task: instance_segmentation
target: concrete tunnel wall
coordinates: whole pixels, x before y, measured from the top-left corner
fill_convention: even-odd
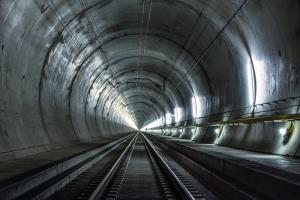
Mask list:
[[[128,0],[124,1],[110,0],[39,0],[17,1],[0,1],[0,68],[1,72],[0,105],[0,154],[10,158],[18,157],[80,142],[90,141],[121,134],[144,127],[156,121],[159,125],[188,120],[200,122],[229,119],[233,116],[247,116],[255,110],[255,117],[264,114],[294,114],[299,112],[300,92],[299,84],[300,44],[300,2],[296,0],[225,0]],[[215,127],[175,129],[171,127],[159,131],[160,133],[207,143],[213,143],[258,151],[288,155],[299,155],[299,122],[262,122],[249,125],[239,124],[223,126],[221,134],[214,134]],[[279,133],[279,129],[288,127],[293,123],[293,133],[287,140]],[[230,114],[223,112],[236,110]]]

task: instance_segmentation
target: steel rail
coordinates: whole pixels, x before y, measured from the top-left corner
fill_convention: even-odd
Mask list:
[[[173,184],[178,188],[180,193],[184,199],[195,200],[194,196],[192,195],[182,182],[173,171],[157,150],[156,150],[154,146],[147,137],[143,134],[142,135],[146,142],[146,143],[150,148],[150,149],[154,155],[160,165],[166,173],[169,178],[171,179]]]
[[[101,194],[106,187],[105,187],[109,182],[112,178],[114,174],[115,173],[122,162],[124,158],[125,158],[127,153],[131,148],[135,142],[138,134],[136,134],[129,144],[112,167],[103,179],[99,184],[94,191],[90,196],[90,197],[87,199],[92,200],[98,199],[99,195],[101,195]]]

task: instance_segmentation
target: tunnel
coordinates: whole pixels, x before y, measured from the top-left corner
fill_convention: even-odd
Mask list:
[[[5,189],[41,170],[87,152],[93,151],[101,145],[132,137],[138,132],[137,141],[145,134],[145,143],[149,142],[166,151],[173,149],[179,160],[180,153],[189,159],[202,160],[204,168],[231,182],[251,194],[249,199],[298,199],[300,188],[300,128],[299,124],[300,94],[300,1],[295,0],[94,0],[0,0],[0,193],[4,195],[2,199],[12,199],[19,196],[9,196],[17,191],[21,191],[20,187],[11,189],[8,196]],[[221,184],[199,175],[212,193],[216,187],[216,199],[248,199],[244,196],[230,195],[231,191]],[[231,166],[232,162],[246,163],[248,168],[257,167],[255,173],[239,173],[240,168]],[[176,147],[175,143],[199,147],[199,153]],[[23,190],[20,194],[31,193],[38,184]],[[272,177],[260,179],[259,170],[264,171]],[[249,185],[234,177],[239,175],[250,182]],[[221,166],[212,166],[208,154]],[[261,192],[264,184],[271,187]],[[280,176],[280,180],[271,179]]]

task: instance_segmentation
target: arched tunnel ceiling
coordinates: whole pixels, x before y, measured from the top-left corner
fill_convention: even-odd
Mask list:
[[[16,139],[3,141],[5,148],[18,148],[24,146],[59,143],[63,141],[80,140],[90,140],[97,137],[105,137],[134,130],[159,120],[166,124],[208,115],[232,109],[299,95],[298,71],[299,65],[299,1],[288,1],[283,4],[280,0],[267,1],[255,0],[134,0],[81,0],[77,1],[65,0],[32,0],[28,1],[4,1],[0,3],[1,31],[1,95],[1,132],[12,133]],[[291,20],[284,15],[287,11],[296,20]]]

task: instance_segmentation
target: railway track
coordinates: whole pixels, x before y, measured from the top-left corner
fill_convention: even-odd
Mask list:
[[[53,195],[47,199],[72,199],[85,200],[104,199],[108,200],[117,199],[166,199],[170,200],[181,199],[204,199],[200,192],[197,191],[188,180],[175,169],[170,166],[166,160],[145,135],[138,133],[133,137],[126,144],[122,145],[103,159],[95,164],[64,187]]]
[[[297,182],[282,182],[283,172],[265,167],[256,163],[240,159],[233,159],[227,155],[217,154],[203,150],[198,150],[182,143],[173,142],[155,135],[137,133],[128,135],[94,149],[72,157],[61,162],[52,164],[35,171],[0,188],[0,199],[18,199],[25,200],[40,199],[87,200],[102,199],[109,200],[118,199],[122,200],[133,199],[149,199],[153,200],[160,199],[172,200],[179,199],[205,199],[213,200],[222,199],[247,199],[251,200],[258,199],[282,199],[279,195],[275,196],[272,191],[286,195],[297,196],[299,192]],[[272,190],[268,193],[257,193],[260,181],[249,179],[243,180],[249,174],[255,174],[257,179],[266,181],[273,185],[277,185],[277,190]],[[233,172],[241,176],[231,176]],[[296,180],[293,173],[291,180]],[[252,181],[259,184],[253,186]]]

